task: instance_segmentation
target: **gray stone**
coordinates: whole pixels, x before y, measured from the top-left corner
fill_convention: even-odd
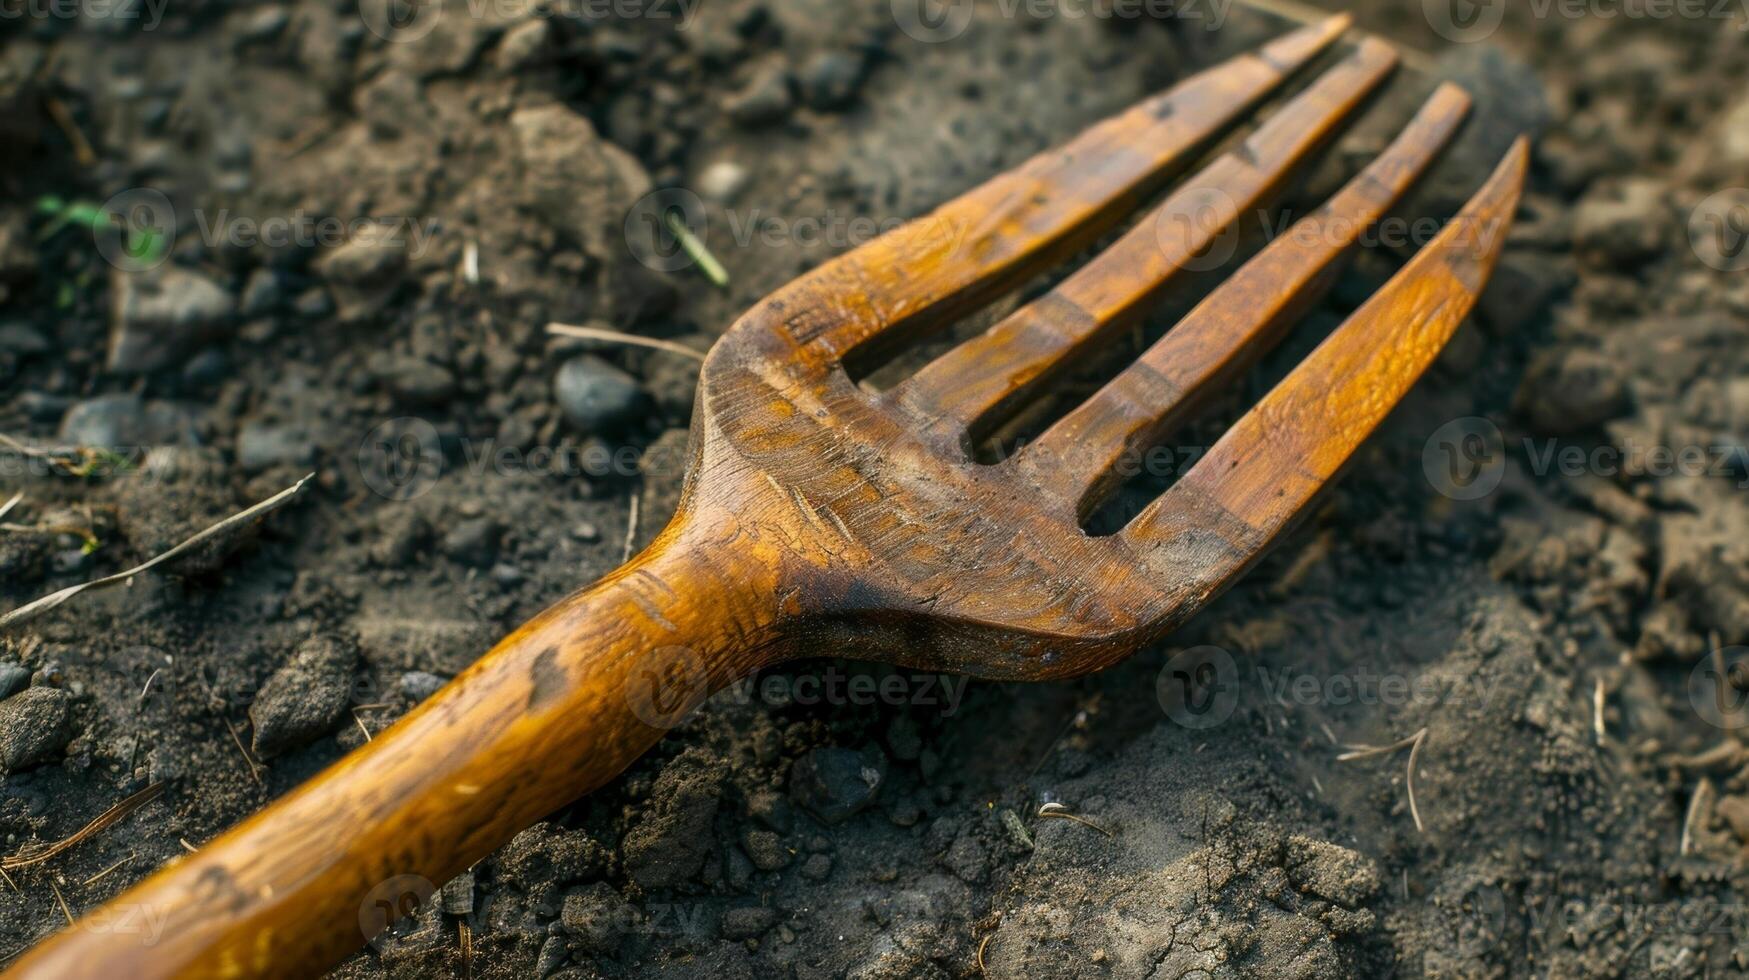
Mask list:
[[[568,360],[559,370],[554,381],[555,399],[567,422],[581,431],[592,434],[616,429],[632,419],[641,408],[645,398],[635,378],[615,366],[592,355],[582,355]]]
[[[46,761],[62,749],[71,736],[70,696],[60,689],[49,687],[31,687],[0,702],[0,769],[9,774],[33,767]]]
[[[493,517],[481,517],[460,521],[442,539],[440,547],[446,556],[461,564],[474,567],[486,567],[492,564],[497,555],[502,527]]]
[[[0,666],[0,699],[8,698],[29,686],[31,676],[31,672],[19,664],[9,663]]]
[[[423,701],[435,694],[446,683],[445,679],[426,671],[410,671],[402,675],[398,681],[398,689],[403,696],[416,703]]]
[[[168,402],[142,400],[137,394],[125,393],[98,396],[75,404],[68,409],[61,422],[57,440],[66,445],[104,448],[121,451],[166,444],[193,443],[195,439],[188,414]]]
[[[355,648],[329,636],[314,636],[302,643],[290,662],[274,673],[264,684],[248,711],[254,732],[254,751],[265,758],[308,742],[333,729],[343,720],[352,688],[353,673],[358,660]]]
[[[165,368],[196,347],[221,336],[232,323],[236,310],[236,300],[226,288],[201,274],[168,264],[148,273],[126,273],[118,270],[112,277],[112,301],[108,369],[120,373],[142,373]]]
[[[885,778],[887,763],[879,749],[871,746],[861,752],[843,748],[815,748],[797,761],[790,772],[789,789],[791,800],[827,824],[840,823],[872,804]]]
[[[815,110],[827,111],[842,108],[854,99],[865,78],[866,62],[860,54],[838,49],[831,49],[815,53],[803,66],[799,74],[799,85],[805,102]]]
[[[245,318],[253,318],[265,315],[276,309],[283,299],[283,291],[277,274],[268,268],[257,268],[247,279],[241,296],[240,313]]]
[[[305,427],[292,423],[272,423],[251,419],[240,428],[236,442],[236,454],[239,465],[246,471],[256,472],[278,465],[307,465],[314,461],[316,448],[312,435]]]

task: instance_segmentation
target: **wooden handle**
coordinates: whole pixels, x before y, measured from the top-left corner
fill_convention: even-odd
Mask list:
[[[107,904],[110,910],[136,909],[164,927],[154,936],[82,922],[40,945],[5,973],[11,979],[315,976],[363,944],[401,910],[405,893],[441,884],[557,808],[613,778],[708,694],[766,662],[775,638],[772,571],[741,550],[688,539],[677,520],[647,551],[587,590],[572,595],[523,626],[407,717],[318,776],[196,853],[165,868]]]

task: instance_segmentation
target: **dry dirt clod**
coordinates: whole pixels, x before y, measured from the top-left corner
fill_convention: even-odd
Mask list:
[[[254,731],[253,750],[258,756],[269,757],[312,740],[332,730],[344,719],[358,655],[352,645],[330,636],[317,636],[302,642],[293,658],[264,684],[248,711]]]
[[[9,774],[27,769],[47,761],[63,748],[71,735],[70,696],[64,691],[50,687],[39,686],[26,689],[0,702],[0,769]]]

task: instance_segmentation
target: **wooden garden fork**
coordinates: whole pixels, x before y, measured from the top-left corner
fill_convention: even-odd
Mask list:
[[[1343,255],[1394,204],[1459,126],[1469,100],[1452,86],[1439,89],[1386,150],[1332,198],[1241,266],[1137,361],[1036,439],[996,465],[975,461],[968,449],[1080,357],[1136,323],[1162,288],[1279,187],[1390,72],[1395,58],[1384,43],[1366,39],[1243,140],[1168,195],[1158,210],[1061,283],[883,393],[856,385],[844,365],[948,323],[1094,242],[1347,29],[1341,17],[1295,32],[1193,78],[950,202],[928,217],[828,262],[755,305],[713,348],[702,370],[684,499],[670,526],[633,561],[533,619],[392,728],[238,827],[111,901],[109,922],[131,908],[164,923],[156,936],[88,923],[64,930],[17,962],[8,977],[307,976],[339,961],[420,898],[539,818],[612,779],[715,689],[792,657],[841,654],[996,679],[1061,679],[1104,668],[1175,627],[1242,574],[1326,485],[1424,370],[1472,307],[1505,239],[1527,166],[1522,139],[1452,222],[1221,438],[1191,470],[1116,533],[1097,537],[1082,528],[1131,453],[1153,444],[1294,320],[1331,279]]]

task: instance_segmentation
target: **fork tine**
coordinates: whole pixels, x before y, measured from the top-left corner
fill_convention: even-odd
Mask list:
[[[1078,354],[1141,318],[1166,284],[1247,211],[1262,204],[1394,68],[1396,57],[1387,43],[1371,38],[1275,114],[1244,142],[1203,169],[1111,247],[1050,291],[984,332],[937,358],[892,392],[892,398],[922,422],[924,429],[945,440],[956,440],[967,433],[974,437],[1000,422]]]
[[[1221,284],[1132,365],[1017,454],[1015,463],[1029,470],[1035,484],[1047,492],[1060,495],[1084,518],[1120,476],[1119,462],[1130,461],[1177,425],[1203,394],[1215,389],[1271,346],[1328,286],[1353,244],[1390,209],[1438,155],[1467,114],[1471,100],[1458,86],[1443,84],[1384,152],[1326,203],[1293,226]]]
[[[1236,57],[1091,128],[1065,146],[1039,154],[1020,167],[986,182],[929,214],[818,267],[755,305],[747,316],[780,326],[802,359],[822,364],[869,350],[873,337],[897,343],[916,330],[929,328],[977,307],[1004,289],[1084,246],[1132,211],[1135,203],[1188,164],[1199,150],[1299,68],[1335,41],[1352,22],[1345,13],[1285,35],[1257,51]]]
[[[1473,306],[1501,250],[1523,186],[1529,143],[1520,137],[1485,184],[1450,224],[1429,244],[1226,433],[1180,481],[1141,512],[1120,534],[1139,552],[1162,546],[1191,563],[1199,586],[1211,592],[1252,562],[1333,477],[1424,371]]]

